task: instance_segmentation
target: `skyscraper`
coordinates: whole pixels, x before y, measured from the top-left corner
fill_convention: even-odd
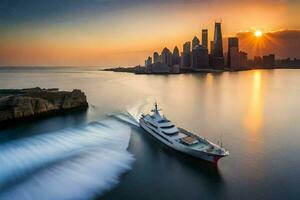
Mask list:
[[[183,53],[190,53],[191,49],[191,42],[189,41],[187,42],[185,42],[183,46]]]
[[[153,58],[154,63],[158,63],[159,61],[159,55],[156,51],[155,53],[154,51]]]
[[[152,63],[152,58],[149,56],[146,61],[146,66],[150,66]]]
[[[192,63],[191,65],[193,69],[207,69],[208,67],[209,61],[208,52],[207,48],[197,45],[192,51]]]
[[[183,49],[182,58],[181,62],[181,66],[184,67],[190,67],[191,61],[191,42],[189,41],[185,43],[184,42]]]
[[[193,40],[192,41],[192,49],[193,49],[200,44],[200,42],[197,36],[194,36]]]
[[[171,60],[172,55],[171,51],[167,48],[165,47],[162,52],[161,54],[162,58],[162,62],[167,65],[170,66],[172,65],[172,58]]]
[[[214,57],[223,57],[223,53],[222,36],[221,27],[221,23],[217,23],[216,21],[215,25],[214,36]]]
[[[214,43],[214,41],[210,41],[210,54],[213,55]]]
[[[213,54],[213,58],[212,63],[214,68],[219,69],[224,69],[224,60],[223,49],[222,38],[221,23],[217,22],[215,23],[214,38],[214,43]]]
[[[239,67],[242,68],[247,68],[248,54],[246,52],[240,51],[239,54]]]
[[[239,61],[239,48],[237,47],[231,47],[230,50],[230,57],[228,54],[228,61],[230,64],[229,66],[230,70],[234,71],[239,69],[240,68]]]
[[[172,65],[179,65],[180,63],[180,59],[179,50],[177,46],[176,45],[173,51],[172,58]]]
[[[208,30],[206,29],[202,29],[202,45],[204,48],[208,48]]]
[[[228,40],[228,44],[227,61],[227,66],[232,70],[236,70],[239,66],[238,56],[239,48],[239,41],[237,37],[229,37]]]

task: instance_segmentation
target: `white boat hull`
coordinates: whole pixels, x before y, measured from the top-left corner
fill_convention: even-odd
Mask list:
[[[143,121],[144,120],[140,120],[140,126],[147,132],[158,140],[162,143],[166,145],[171,148],[176,150],[194,157],[202,159],[213,163],[217,163],[220,158],[225,157],[221,155],[216,155],[201,151],[192,149],[185,146],[177,142],[172,141],[172,140],[167,137],[162,136],[162,135],[157,133],[148,127]]]

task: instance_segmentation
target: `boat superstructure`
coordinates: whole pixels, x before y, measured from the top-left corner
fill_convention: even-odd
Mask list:
[[[206,139],[185,130],[186,129],[176,127],[173,123],[164,116],[160,115],[160,108],[159,110],[156,102],[153,110],[152,108],[152,114],[142,115],[139,121],[140,126],[146,131],[158,140],[171,148],[184,153],[210,162],[217,163],[220,158],[224,157],[229,155],[229,152],[222,147],[211,142]]]

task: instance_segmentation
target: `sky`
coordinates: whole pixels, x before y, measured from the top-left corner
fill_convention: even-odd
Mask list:
[[[25,0],[1,0],[0,7],[0,65],[5,66],[129,66],[143,64],[146,57],[156,51],[161,51],[165,46],[173,50],[176,44],[181,51],[184,42],[192,39],[196,35],[201,38],[201,29],[205,28],[209,29],[209,39],[213,38],[214,21],[222,21],[222,30],[224,38],[237,35],[240,39],[241,50],[248,52],[250,57],[259,54],[276,53],[277,58],[292,57],[300,57],[300,0],[294,0],[169,0]],[[258,29],[264,32],[263,37],[258,41],[253,37],[253,31]]]

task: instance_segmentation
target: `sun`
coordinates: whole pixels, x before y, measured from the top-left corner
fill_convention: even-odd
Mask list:
[[[261,30],[256,30],[254,34],[255,36],[259,38],[260,37],[261,37],[263,33],[262,32]]]

